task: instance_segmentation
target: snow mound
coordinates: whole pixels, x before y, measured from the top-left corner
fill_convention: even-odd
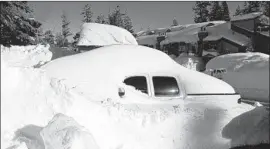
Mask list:
[[[227,138],[231,139],[231,146],[233,147],[245,145],[254,145],[262,143],[270,143],[269,138],[269,110],[268,110],[264,107],[258,107],[248,112],[242,114],[236,117],[229,122],[224,128],[222,132],[222,135]]]
[[[207,71],[213,69],[225,68],[228,71],[222,75],[222,80],[223,80],[231,85],[241,94],[243,98],[251,99],[255,99],[264,102],[269,102],[269,55],[261,53],[237,53],[235,54],[229,54],[216,57],[208,62],[206,66]]]
[[[1,58],[3,58],[8,64],[13,66],[28,67],[32,67],[37,65],[41,65],[51,60],[52,56],[52,54],[49,50],[50,46],[48,45],[41,45],[21,46],[17,46],[5,47],[1,45]]]
[[[46,148],[55,149],[99,149],[93,137],[92,136],[88,131],[88,130],[78,124],[73,118],[66,116],[62,114],[56,114],[46,127],[41,131],[41,135],[44,141]]]
[[[21,140],[22,137],[19,137],[20,133],[16,134],[15,132],[27,125],[31,124],[39,126],[45,126],[52,117],[56,111],[61,111],[65,109],[65,105],[67,105],[67,101],[63,100],[68,97],[64,90],[57,92],[56,88],[59,90],[62,89],[58,86],[56,87],[57,81],[47,79],[43,71],[29,67],[30,68],[10,66],[1,56],[1,121],[1,148],[6,148],[15,144],[13,140]]]
[[[80,37],[78,41],[78,46],[101,46],[117,44],[132,44],[137,45],[137,42],[133,35],[131,33],[124,29],[116,26],[104,24],[92,23],[84,23],[81,27]]]

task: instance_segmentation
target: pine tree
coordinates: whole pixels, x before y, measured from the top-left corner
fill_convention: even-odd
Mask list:
[[[63,43],[64,39],[63,35],[59,32],[57,34],[56,32],[55,41],[57,46],[59,47],[63,47]]]
[[[90,4],[86,4],[83,9],[81,13],[82,17],[83,15],[83,20],[81,20],[85,23],[93,22],[92,21],[92,19],[93,13],[91,9],[91,5]]]
[[[209,17],[210,21],[222,20],[222,13],[221,8],[219,4],[219,1],[216,1],[212,2],[212,4],[210,10]]]
[[[51,30],[47,30],[44,35],[44,42],[51,45],[54,45],[54,36]]]
[[[257,12],[261,11],[261,7],[260,9],[261,5],[261,2],[259,1],[249,1],[244,3],[244,7],[242,11],[243,14],[247,14],[255,12]]]
[[[127,14],[127,12],[126,12],[123,17],[123,28],[130,32],[130,33],[134,33],[134,32],[131,19],[130,18]]]
[[[70,33],[70,29],[69,27],[70,21],[68,20],[66,15],[64,11],[61,17],[62,19],[62,33],[63,39],[62,44],[63,42],[62,46],[67,46],[68,44],[68,42],[67,37],[72,35],[71,31]]]
[[[196,23],[207,22],[209,19],[209,15],[208,6],[210,6],[210,2],[204,1],[196,1],[196,3],[194,7],[193,8],[194,14],[195,12],[194,22]]]
[[[270,3],[270,1],[266,1],[262,2],[261,6],[263,9],[263,11],[264,15],[265,15],[269,17]]]
[[[178,26],[179,25],[178,22],[174,16],[172,27],[173,26]]]
[[[238,7],[236,9],[234,16],[242,15],[242,9],[241,11],[239,4]]]
[[[79,40],[80,36],[80,32],[77,32],[73,37],[73,44],[72,42],[73,47],[77,47],[76,46]]]
[[[120,8],[121,7],[117,6],[114,11],[110,14],[108,16],[109,21],[108,19],[110,25],[114,25],[120,27],[124,27],[123,24],[123,20],[122,18],[124,14],[122,12],[121,14]]]
[[[222,13],[221,17],[222,15],[222,20],[226,21],[230,21],[230,15],[228,6],[226,1],[222,1],[221,4],[221,9]]]
[[[0,44],[2,44],[6,46],[13,45],[19,45],[36,44],[37,42],[38,29],[41,25],[41,23],[35,20],[32,15],[33,11],[30,7],[29,7],[27,2],[19,1],[2,1],[0,4],[1,9],[0,10],[0,31],[1,39]]]
[[[97,18],[95,22],[98,23],[103,24],[107,24],[106,20],[105,19],[104,15],[100,14]]]

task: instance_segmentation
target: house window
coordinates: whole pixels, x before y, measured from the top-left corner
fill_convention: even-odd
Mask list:
[[[133,76],[135,77],[130,77],[125,79],[124,82],[127,86],[128,85],[132,86],[137,90],[142,91],[140,92],[148,94],[147,81],[146,77],[142,76]]]
[[[166,77],[160,76],[156,76],[151,79],[153,80],[154,92],[155,96],[175,96],[179,95],[180,92],[179,89],[177,81],[174,77]]]

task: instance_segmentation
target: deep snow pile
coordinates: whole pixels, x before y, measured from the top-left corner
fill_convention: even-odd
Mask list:
[[[253,145],[263,143],[270,143],[269,138],[269,110],[268,110],[264,107],[260,106],[248,112],[242,114],[236,117],[229,123],[225,126],[222,132],[223,136],[232,140],[231,145],[233,147],[245,145]]]
[[[124,29],[116,26],[104,24],[92,23],[85,23],[81,26],[80,37],[78,41],[78,46],[101,46],[117,44],[132,44],[137,45],[137,42],[133,35],[131,33]]]
[[[219,56],[209,61],[206,66],[207,71],[214,69],[224,68],[228,71],[222,75],[222,79],[234,87],[241,95],[244,98],[256,100],[264,102],[269,102],[269,55],[261,53],[237,53],[235,54],[230,54]]]
[[[88,130],[78,124],[74,119],[63,114],[58,114],[53,117],[53,118],[48,124],[40,133],[44,141],[46,148],[55,149],[99,149],[93,137],[88,131]]]
[[[52,54],[49,50],[50,46],[48,45],[42,45],[22,46],[17,46],[5,47],[1,45],[1,58],[3,58],[7,64],[14,66],[27,67],[32,67],[36,65],[41,65],[51,60],[52,56]]]
[[[181,102],[178,106],[173,106],[165,104],[121,104],[112,99],[103,98],[94,94],[87,94],[75,86],[71,87],[66,86],[68,80],[62,80],[59,78],[47,78],[47,73],[42,69],[34,69],[30,67],[20,67],[11,65],[3,59],[1,54],[1,148],[5,149],[10,148],[29,148],[42,149],[46,148],[59,149],[87,148],[114,149],[161,149],[166,148],[170,149],[187,148],[193,149],[198,148],[229,148],[230,141],[221,137],[221,129],[236,115],[249,109],[241,108],[233,100],[226,102],[232,98],[228,96],[228,100],[216,97],[214,101],[219,103],[220,106],[213,108],[211,102],[207,102],[207,98],[195,99],[191,98]],[[55,71],[61,68],[66,68],[67,63],[65,62],[55,68],[50,71]],[[69,71],[68,75],[74,75],[74,71]],[[78,67],[88,66],[76,63]],[[136,99],[141,97],[140,95],[132,97]],[[220,117],[221,113],[225,117]],[[112,85],[107,87],[116,87]],[[197,104],[201,102],[205,104]]]

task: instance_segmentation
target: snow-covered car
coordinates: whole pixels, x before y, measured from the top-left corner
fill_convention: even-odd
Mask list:
[[[112,45],[95,49],[90,51],[57,59],[48,63],[42,67],[50,78],[56,78],[61,80],[68,88],[64,90],[74,90],[96,104],[106,104],[110,103],[118,108],[124,108],[123,114],[112,114],[112,110],[107,110],[110,116],[119,116],[128,115],[128,121],[124,118],[113,118],[114,124],[110,123],[108,118],[100,125],[93,125],[92,132],[97,142],[102,142],[105,140],[114,140],[100,144],[105,148],[118,148],[120,143],[123,149],[132,147],[141,149],[178,148],[229,148],[230,144],[230,140],[223,137],[221,133],[223,127],[235,117],[253,108],[252,106],[236,103],[241,98],[230,85],[223,81],[205,74],[185,68],[177,63],[164,53],[155,49],[143,46],[135,45]],[[169,116],[167,112],[159,112],[168,109],[173,109],[177,116]],[[101,116],[96,120],[92,120],[89,112],[87,119],[91,119],[90,124],[94,123],[99,120]],[[107,133],[113,133],[110,135],[102,135],[103,130]],[[141,117],[135,114],[137,112],[141,113]],[[83,106],[81,108],[91,109]],[[142,120],[133,120],[133,118]],[[79,119],[83,121],[86,119]]]
[[[123,101],[133,101],[128,94],[133,94],[142,95],[142,98],[147,98],[143,102],[150,101],[148,100],[158,101],[166,99],[185,99],[190,97],[213,96],[231,96],[231,101],[236,102],[240,97],[229,84],[210,76],[197,72],[192,71],[181,66],[164,53],[154,49],[142,46],[132,45],[114,45],[90,51],[84,54],[80,54],[66,57],[51,62],[44,66],[50,76],[64,79],[71,84],[80,87],[87,85],[87,92],[92,92],[103,95],[107,98],[118,99],[121,97],[126,99]],[[65,63],[68,67],[57,68],[61,63]],[[120,91],[126,93],[120,93],[124,95],[119,96]],[[113,86],[116,88],[111,88]]]
[[[209,61],[206,66],[206,73],[213,76],[221,79],[231,85],[240,93],[242,98],[243,98],[250,103],[255,103],[255,101],[261,102],[261,104],[269,106],[269,55],[261,53],[255,52],[251,52],[247,53],[240,53],[228,54],[216,57]]]

